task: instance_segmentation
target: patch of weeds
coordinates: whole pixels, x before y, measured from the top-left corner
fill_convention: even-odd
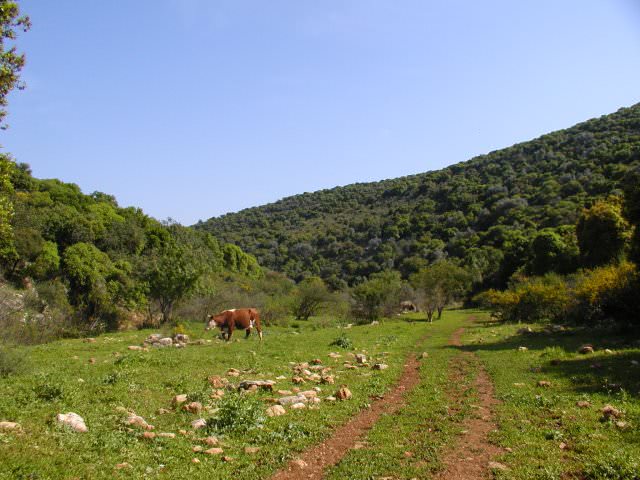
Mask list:
[[[613,453],[607,454],[597,458],[586,465],[582,473],[584,480],[640,480],[640,460],[633,458],[628,454],[613,451]]]
[[[239,393],[227,393],[217,404],[218,409],[216,416],[207,420],[207,430],[211,429],[224,432],[243,433],[262,427],[265,421],[264,410],[263,404],[258,400],[250,396]]]
[[[209,392],[206,390],[201,390],[199,391],[195,391],[188,393],[187,394],[187,402],[198,402],[204,405],[208,402],[209,398]]]
[[[260,440],[266,444],[269,443],[285,442],[290,444],[297,440],[310,436],[310,431],[299,424],[293,423],[288,423],[279,429],[266,432],[260,436]]]
[[[116,359],[117,360],[113,364],[121,368],[126,367],[133,365],[142,363],[143,360],[141,356],[137,355],[128,354],[124,354]]]
[[[349,338],[343,333],[342,334],[330,343],[329,346],[337,346],[344,349],[352,349],[354,348],[352,340]]]
[[[0,347],[0,378],[5,378],[22,372],[25,368],[25,363],[24,356],[14,351],[4,347]]]
[[[545,439],[548,440],[553,440],[555,441],[562,440],[564,436],[562,432],[558,430],[552,430],[545,432]]]
[[[381,345],[389,346],[390,345],[394,343],[399,339],[396,335],[387,335],[385,336],[380,337],[379,341]]]
[[[55,384],[49,381],[49,378],[43,377],[40,383],[39,383],[33,387],[33,391],[35,395],[39,400],[48,401],[52,401],[60,399],[64,396],[64,391],[61,386]]]
[[[103,378],[102,383],[106,385],[113,385],[115,384],[126,377],[125,373],[121,371],[115,371],[108,374]]]

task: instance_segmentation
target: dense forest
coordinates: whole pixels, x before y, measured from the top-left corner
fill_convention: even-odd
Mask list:
[[[17,307],[32,314],[35,324],[43,327],[48,321],[60,328],[77,330],[116,327],[126,323],[146,324],[169,320],[178,301],[199,290],[205,290],[214,276],[235,274],[249,278],[259,278],[264,274],[255,259],[234,245],[220,244],[216,238],[208,233],[181,226],[170,221],[160,222],[146,215],[138,208],[121,208],[112,196],[100,192],[84,195],[78,186],[53,179],[41,180],[33,177],[27,164],[16,164],[6,155],[0,158],[2,170],[2,212],[6,221],[0,234],[0,260],[5,280],[27,289]],[[5,313],[12,299],[2,298]],[[28,313],[20,319],[22,323],[30,321]]]
[[[293,196],[268,205],[248,209],[197,223],[196,229],[213,233],[223,241],[233,243],[255,256],[261,265],[282,272],[298,281],[309,276],[320,276],[334,289],[358,284],[374,273],[396,268],[406,278],[432,262],[449,257],[473,271],[477,287],[504,287],[512,274],[520,269],[532,274],[541,273],[532,254],[534,242],[546,249],[545,241],[559,251],[559,260],[552,263],[559,274],[577,267],[578,246],[575,235],[575,224],[583,208],[590,205],[597,199],[620,194],[619,183],[627,171],[640,164],[640,104],[602,117],[436,171],[379,182],[357,184]]]

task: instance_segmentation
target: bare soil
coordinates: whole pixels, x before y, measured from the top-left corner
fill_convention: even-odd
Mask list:
[[[462,422],[463,432],[454,445],[446,451],[443,460],[444,469],[435,477],[439,480],[466,480],[492,478],[489,463],[493,458],[501,453],[501,449],[489,441],[489,433],[497,428],[493,410],[499,402],[495,398],[493,385],[489,376],[473,353],[464,352],[454,358],[451,365],[451,385],[461,385],[467,369],[473,364],[479,372],[471,385],[477,392],[478,399],[474,406],[474,414]],[[451,346],[463,346],[460,339],[465,329],[461,328],[454,332],[449,342]],[[459,404],[461,396],[465,393],[464,389],[454,388],[450,391],[452,405]]]
[[[361,443],[366,434],[383,414],[392,414],[400,409],[406,403],[405,394],[412,390],[420,382],[419,369],[419,361],[412,355],[407,358],[402,375],[393,389],[381,398],[372,401],[370,406],[355,416],[345,424],[335,430],[331,436],[322,443],[305,451],[293,461],[284,469],[274,475],[271,480],[321,479],[326,469],[338,463],[357,443]],[[300,467],[299,459],[305,462],[306,466]]]

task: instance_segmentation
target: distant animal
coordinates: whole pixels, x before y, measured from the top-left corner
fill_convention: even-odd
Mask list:
[[[235,329],[243,329],[247,332],[245,338],[249,337],[253,328],[255,327],[259,336],[261,342],[263,338],[259,312],[256,308],[241,308],[225,310],[215,315],[209,315],[206,330],[209,330],[216,327],[220,328],[224,337],[226,329],[226,340],[229,341]]]

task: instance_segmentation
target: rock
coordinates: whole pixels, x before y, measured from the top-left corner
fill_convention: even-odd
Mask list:
[[[292,394],[292,392],[288,390],[278,390],[276,393],[283,396],[291,396]]]
[[[363,364],[367,362],[367,359],[366,355],[362,354],[356,354],[355,358],[358,364]]]
[[[149,440],[154,439],[156,438],[156,434],[153,432],[147,431],[145,432],[144,432],[142,437],[145,439]]]
[[[146,430],[153,430],[153,426],[148,424],[144,418],[135,414],[130,413],[128,417],[125,421],[125,424],[132,426],[137,426],[142,428]]]
[[[202,446],[197,445],[192,447],[192,452],[197,453],[199,453],[203,451],[204,450]]]
[[[333,359],[337,359],[342,357],[342,355],[338,353],[332,352],[330,352],[327,356]]]
[[[191,462],[195,464],[201,463],[199,462],[201,461],[197,458],[192,458]]]
[[[380,363],[376,363],[378,364],[374,364],[372,368],[374,370],[384,370],[388,368],[388,365],[386,364]]]
[[[148,343],[153,344],[157,343],[163,338],[161,334],[155,333],[157,334],[152,334],[147,337],[148,338],[144,340],[144,343]]]
[[[580,347],[578,351],[581,354],[589,354],[594,352],[594,349],[592,345],[590,344],[585,344]]]
[[[174,433],[167,432],[163,432],[161,433],[157,433],[158,437],[164,438],[168,438],[172,439],[176,437],[176,434]]]
[[[237,377],[240,376],[241,372],[239,370],[232,368],[227,371],[227,376]]]
[[[316,397],[318,392],[315,390],[306,390],[308,391],[303,391],[298,394],[301,395],[308,399]]]
[[[259,452],[260,451],[260,447],[245,447],[244,449],[244,453],[247,454],[254,454]]]
[[[640,363],[636,360],[631,360],[630,363],[633,366],[638,366]]]
[[[173,342],[172,338],[168,337],[164,337],[166,338],[161,338],[157,343],[162,346],[170,346],[174,343]]]
[[[233,458],[229,456],[223,456],[222,459],[223,462],[229,462],[233,461]]]
[[[404,457],[406,458],[410,458],[413,457],[413,452],[409,451],[405,451],[404,453]]]
[[[89,358],[88,363],[90,364],[94,364],[96,363],[96,359],[94,357],[90,357],[92,358]]]
[[[357,367],[356,366],[349,363],[345,363],[344,365],[345,369],[351,369],[349,370],[357,369]]]
[[[178,333],[173,336],[173,339],[175,342],[186,343],[189,341],[189,336],[185,334]]]
[[[330,375],[326,375],[321,377],[321,383],[326,384],[334,384],[335,382],[334,376]]]
[[[249,389],[255,387],[256,389],[260,388],[260,389],[269,391],[273,391],[273,386],[276,382],[272,380],[246,380],[239,383],[238,389],[248,390]]]
[[[309,399],[309,403],[318,405],[317,404],[321,403],[321,401],[318,397],[314,397],[314,398]]]
[[[279,375],[281,376],[277,376],[276,379],[277,380],[286,380],[287,377],[283,375]]]
[[[551,387],[551,381],[541,380],[537,382],[537,386],[541,387],[545,387],[546,388]]]
[[[184,411],[186,411],[190,413],[200,413],[203,409],[203,405],[199,402],[189,402],[191,403],[187,404],[182,407]]]
[[[297,468],[302,469],[306,468],[308,464],[304,461],[300,459],[296,459],[291,461],[291,465]]]
[[[286,410],[280,405],[274,405],[268,408],[267,408],[266,412],[269,417],[280,416],[286,414]]]
[[[223,397],[225,393],[224,390],[220,389],[216,389],[218,390],[214,390],[210,395],[210,398],[214,400],[217,400]]]
[[[379,325],[379,321],[375,320],[377,321],[373,321],[369,324],[372,326],[374,326]]]
[[[509,469],[507,466],[501,463],[493,461],[488,462],[488,468],[492,470],[508,471]]]
[[[122,463],[116,464],[115,468],[119,470],[122,469],[126,469],[131,468],[131,466],[128,462],[124,462]]]
[[[218,455],[224,453],[224,449],[218,447],[214,447],[204,451],[205,454],[210,455]]]
[[[519,335],[526,334],[532,334],[533,332],[533,330],[529,327],[525,327],[517,330],[517,334],[521,334]]]
[[[295,384],[301,384],[305,383],[305,380],[301,377],[297,376],[293,376],[295,377],[292,377],[292,382]]]
[[[164,408],[161,408],[156,412],[160,415],[169,414],[172,412],[169,410]]]
[[[95,343],[96,341],[96,339],[94,338],[85,338],[83,341],[86,343]]]
[[[327,396],[326,398],[325,396],[325,401],[331,402],[335,402],[337,400],[336,397],[332,396]]]
[[[203,440],[204,443],[209,446],[215,446],[219,444],[219,441],[217,437],[213,436],[209,436],[204,439]]]
[[[611,354],[615,353],[613,351],[609,349],[605,349],[604,352],[606,354]]]
[[[528,350],[528,348],[524,346],[520,346],[519,348],[518,346],[518,351],[523,352],[529,351]]]
[[[311,374],[306,377],[306,380],[314,382],[320,382],[321,380],[321,375],[317,374],[313,373],[315,374]]]
[[[425,359],[429,357],[429,354],[426,352],[422,352],[420,356],[421,359]]]
[[[136,351],[142,351],[143,349],[143,347],[135,345],[131,345],[127,347],[129,349],[127,350]]]
[[[65,414],[58,414],[56,417],[57,422],[61,424],[66,425],[73,429],[74,431],[82,433],[88,432],[88,429],[82,417],[75,413],[71,412]]]
[[[4,421],[0,422],[0,431],[19,431],[21,430],[21,426],[20,424],[16,422],[15,422]]]
[[[614,418],[620,418],[622,415],[621,411],[611,405],[605,405],[607,406],[603,407],[601,411],[603,415],[603,420],[608,420]]]
[[[553,333],[557,333],[565,331],[565,327],[562,325],[550,325],[547,329]]]
[[[205,419],[199,418],[201,419],[197,419],[192,422],[191,423],[192,428],[196,430],[200,429],[205,428],[207,424]]]
[[[172,400],[172,404],[175,408],[176,407],[186,402],[188,397],[186,394],[181,394],[174,396]]]
[[[335,393],[335,397],[340,400],[347,400],[352,398],[352,394],[350,390],[344,385]]]
[[[207,380],[212,387],[217,389],[224,388],[229,384],[229,380],[225,378],[215,375],[211,375],[213,376],[209,376]]]
[[[310,364],[315,365],[321,365],[322,363],[322,361],[318,358],[311,360]]]
[[[304,403],[308,400],[305,396],[301,395],[295,395],[293,396],[287,396],[277,399],[278,404],[281,405],[291,405],[297,403]]]
[[[295,410],[302,409],[306,408],[306,407],[305,403],[299,402],[300,403],[295,403],[290,406],[291,409]]]
[[[591,406],[591,402],[585,400],[581,400],[576,402],[576,406],[577,406],[580,408],[587,408]]]
[[[628,423],[624,421],[619,421],[615,422],[616,427],[620,429],[624,429],[628,428]]]
[[[568,450],[568,445],[564,442],[562,442],[559,444],[559,448],[562,450]]]

